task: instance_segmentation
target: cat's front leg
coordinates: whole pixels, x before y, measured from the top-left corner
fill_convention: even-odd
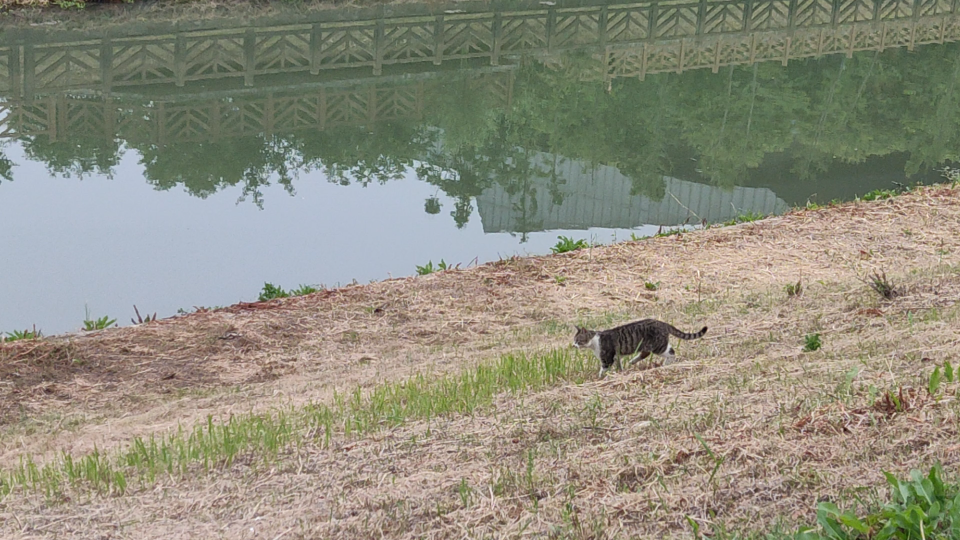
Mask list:
[[[600,357],[601,363],[601,368],[599,376],[600,378],[604,377],[606,372],[610,370],[615,364],[616,360],[616,355],[612,351],[609,353],[605,353]]]

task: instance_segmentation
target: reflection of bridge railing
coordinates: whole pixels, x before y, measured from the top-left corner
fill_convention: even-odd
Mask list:
[[[949,15],[878,23],[868,22],[818,28],[797,29],[792,34],[781,31],[767,31],[748,34],[729,34],[708,38],[686,38],[664,41],[626,48],[607,47],[604,61],[607,77],[638,76],[642,79],[647,74],[711,67],[715,73],[721,66],[752,63],[762,61],[780,61],[785,65],[792,59],[842,53],[851,56],[854,52],[869,50],[881,51],[887,48],[906,47],[912,49],[914,45],[941,43],[960,40],[960,17]]]
[[[382,78],[361,85],[343,86],[327,86],[294,92],[267,91],[223,99],[215,94],[181,102],[168,100],[100,98],[87,98],[58,94],[27,101],[0,102],[0,138],[45,135],[53,141],[74,137],[114,139],[119,136],[130,142],[147,141],[157,144],[196,141],[209,142],[228,137],[295,132],[302,129],[320,130],[346,125],[373,125],[379,122],[422,118],[424,110],[424,94],[436,81],[428,76],[411,79],[386,80]],[[481,87],[497,106],[510,105],[514,69],[504,67],[470,71],[465,84]]]
[[[183,31],[159,35],[102,37],[37,43],[13,40],[0,44],[0,92],[29,99],[35,95],[66,90],[90,90],[108,94],[121,87],[148,84],[170,84],[181,86],[191,81],[236,77],[249,87],[257,77],[293,73],[317,74],[326,69],[370,68],[376,76],[387,65],[482,58],[497,66],[503,56],[587,48],[601,50],[632,44],[651,44],[684,38],[775,32],[791,37],[797,30],[889,21],[914,21],[956,13],[955,0],[656,0],[633,4],[562,6],[524,4],[508,9],[458,13],[453,10],[439,14],[407,17],[380,17],[373,20],[331,20],[279,26]],[[916,43],[916,36],[905,37],[899,29],[891,39],[899,43]],[[680,49],[677,65],[682,70],[690,50]],[[644,53],[642,63],[658,60]],[[624,67],[626,71],[650,72],[641,68]],[[617,63],[630,64],[629,59],[617,57]],[[715,66],[729,61],[713,59]]]

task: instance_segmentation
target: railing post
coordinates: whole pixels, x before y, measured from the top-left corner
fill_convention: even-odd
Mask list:
[[[601,50],[605,55],[605,48],[607,44],[608,6],[604,5],[601,9],[599,16],[598,22],[599,46]]]
[[[48,135],[52,143],[58,141],[58,127],[63,125],[64,129],[67,125],[65,112],[68,107],[64,106],[57,108],[57,100],[59,96],[62,100],[62,96],[54,95],[50,95],[47,100]],[[61,115],[63,118],[61,124]]]
[[[501,40],[502,26],[502,12],[498,10],[494,14],[494,19],[492,25],[492,32],[493,40],[491,54],[491,65],[495,66],[499,64],[500,49],[502,38]]]
[[[441,14],[436,17],[434,32],[434,45],[435,47],[433,65],[439,65],[442,63],[444,43],[444,16]]]
[[[104,38],[102,43],[100,56],[102,92],[104,96],[109,96],[112,88],[112,64],[113,50],[111,38]]]
[[[23,97],[26,103],[32,102],[35,94],[35,72],[36,68],[35,61],[35,55],[33,45],[27,45],[23,46]]]
[[[753,8],[753,4],[754,0],[746,0],[745,3],[743,17],[743,32],[750,32],[751,28],[751,24]]]
[[[707,5],[707,0],[700,0],[699,2],[696,31],[696,36],[703,36],[706,15]]]
[[[175,82],[176,86],[183,87],[185,83],[186,71],[186,47],[185,38],[182,33],[178,32],[175,39],[174,60]]]
[[[22,46],[17,46],[11,46],[8,57],[9,61],[8,63],[11,87],[11,93],[15,98],[24,96],[21,66],[22,56]]]
[[[656,31],[657,27],[656,23],[658,15],[658,3],[654,2],[650,4],[650,8],[648,22],[648,27],[646,39],[651,40],[656,37]]]
[[[244,86],[253,86],[256,66],[256,31],[252,28],[248,28],[245,33],[244,38]]]
[[[552,52],[555,39],[554,35],[556,23],[556,10],[554,6],[551,6],[548,10],[546,25],[547,41],[547,50]]]
[[[165,123],[166,118],[165,109],[165,104],[161,101],[156,108],[157,130],[157,145],[165,145],[166,134]]]
[[[318,75],[320,70],[320,46],[321,28],[319,23],[314,23],[311,28],[310,41],[310,73],[313,75]]]
[[[384,19],[381,17],[376,20],[374,39],[374,66],[373,75],[381,75],[382,71],[382,66],[385,46],[384,44],[385,36]]]

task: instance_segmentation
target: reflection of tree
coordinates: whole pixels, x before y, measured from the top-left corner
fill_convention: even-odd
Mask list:
[[[486,157],[473,148],[461,147],[457,153],[428,153],[427,157],[416,165],[416,172],[419,179],[439,188],[448,196],[454,199],[454,209],[451,214],[458,228],[465,227],[473,210],[472,199],[478,196],[489,186],[490,180]]]
[[[282,139],[252,136],[235,138],[209,143],[178,143],[159,146],[152,145],[139,148],[146,180],[159,190],[167,190],[181,184],[187,192],[197,197],[204,198],[226,187],[241,184],[243,188],[241,200],[249,196],[257,206],[262,207],[262,187],[270,185],[270,177],[277,176],[276,181],[292,194],[293,190],[289,161],[290,145]]]
[[[32,159],[45,163],[51,173],[69,177],[74,176],[81,178],[89,174],[94,173],[110,176],[120,159],[119,142],[114,139],[106,139],[101,136],[89,136],[81,132],[73,133],[71,139],[51,141],[48,135],[39,135],[23,139],[23,144],[26,155]]]
[[[905,173],[913,174],[959,158],[957,141],[960,136],[960,43],[910,50],[898,49],[793,61],[787,67],[774,63],[726,67],[718,75],[705,70],[647,75],[646,80],[618,79],[607,85],[598,75],[603,67],[601,59],[585,52],[541,60],[521,59],[512,74],[443,75],[418,86],[419,117],[361,126],[345,126],[268,136],[248,135],[213,142],[153,144],[148,129],[119,134],[141,153],[147,179],[160,190],[182,184],[189,193],[203,197],[229,186],[242,186],[245,196],[262,205],[262,187],[276,181],[292,191],[293,177],[300,171],[322,170],[331,181],[341,185],[383,183],[403,177],[410,170],[454,200],[450,215],[463,228],[473,214],[473,200],[491,186],[499,185],[513,198],[523,231],[538,226],[537,186],[545,186],[554,205],[563,204],[566,179],[562,173],[573,163],[615,166],[632,181],[631,192],[659,201],[665,194],[664,176],[683,169],[671,156],[693,154],[699,172],[717,186],[736,186],[774,154],[784,182],[813,183],[834,163],[859,163],[871,157],[910,152]],[[120,157],[118,141],[68,132],[69,140],[53,141],[42,135],[23,140],[27,154],[58,174],[111,174]],[[506,107],[492,90],[508,80],[512,86],[510,103]],[[0,155],[0,179],[10,180],[12,164]],[[439,198],[428,199],[423,206],[426,213],[440,213]],[[149,105],[124,104],[128,110],[151,110]]]
[[[430,139],[422,127],[414,123],[387,122],[376,125],[374,129],[346,127],[324,131],[299,132],[284,137],[300,157],[300,168],[307,169],[322,168],[330,182],[346,186],[355,183],[366,186],[374,182],[381,184],[402,178],[406,170],[413,165],[413,160],[423,152]]]
[[[13,177],[12,170],[14,165],[12,161],[8,158],[0,150],[0,178],[4,179],[8,181],[12,181]]]
[[[442,206],[440,202],[438,197],[434,196],[426,199],[425,204],[425,211],[427,214],[434,215],[438,214],[441,210]]]

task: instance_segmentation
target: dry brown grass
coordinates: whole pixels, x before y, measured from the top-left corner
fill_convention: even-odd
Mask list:
[[[271,468],[243,463],[194,478],[170,478],[114,498],[74,489],[55,505],[39,496],[19,494],[0,502],[0,534],[13,539],[57,535],[129,537],[435,538],[536,536],[571,538],[689,536],[685,515],[704,525],[757,530],[782,521],[810,520],[818,499],[849,501],[854,492],[868,499],[882,480],[881,472],[925,468],[939,459],[954,476],[959,462],[957,383],[948,383],[935,399],[926,393],[926,381],[934,366],[960,358],[960,190],[935,186],[888,200],[797,213],[752,223],[551,256],[509,260],[468,269],[327,291],[304,297],[249,304],[91,335],[0,345],[0,401],[4,406],[0,461],[8,466],[26,452],[40,456],[61,448],[77,453],[197,421],[200,417],[329,399],[331,390],[370,386],[424,371],[448,373],[506,352],[552,348],[570,341],[564,325],[582,322],[605,325],[646,315],[666,319],[684,329],[710,325],[706,338],[679,345],[682,362],[666,367],[645,366],[606,378],[516,397],[504,396],[478,414],[407,424],[362,437],[335,436],[330,446],[309,444],[292,451]],[[901,293],[886,301],[861,281],[881,269]],[[821,333],[822,350],[802,353],[804,335]],[[783,288],[803,276],[803,295],[789,297]],[[644,281],[661,281],[660,290],[646,291]]]

